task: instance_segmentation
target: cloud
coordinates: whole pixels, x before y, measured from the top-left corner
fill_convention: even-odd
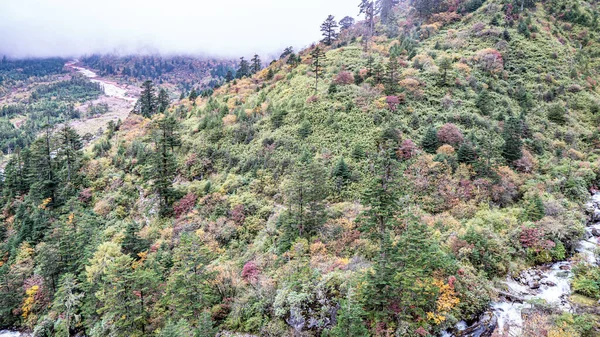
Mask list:
[[[319,26],[330,13],[338,20],[347,15],[356,17],[358,1],[342,0],[150,0],[0,0],[0,54],[12,57],[45,57],[54,56],[69,57],[95,53],[133,54],[137,53],[192,54],[227,57],[275,54],[287,46],[304,47],[320,39]]]

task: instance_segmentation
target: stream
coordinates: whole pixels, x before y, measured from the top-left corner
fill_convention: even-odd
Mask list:
[[[469,327],[466,322],[462,321],[457,324],[453,332],[443,332],[441,337],[489,337],[495,331],[508,336],[521,336],[523,321],[522,317],[523,311],[533,307],[527,301],[534,300],[542,300],[566,312],[574,311],[568,298],[571,294],[570,282],[573,275],[571,272],[572,262],[568,260],[544,266],[529,269],[522,272],[516,277],[507,277],[505,283],[507,291],[501,292],[498,300],[491,303],[489,311],[481,315],[478,321]],[[600,193],[596,193],[586,205],[587,211],[591,213],[590,220],[585,231],[585,238],[578,242],[576,251],[585,257],[590,264],[597,264],[595,250],[599,247],[600,227]]]
[[[77,71],[86,77],[92,82],[101,84],[104,90],[106,96],[119,98],[134,103],[136,102],[136,98],[127,95],[127,90],[121,87],[115,83],[98,77],[98,75],[93,71],[89,69],[81,67],[76,65],[79,61],[77,60],[73,60],[66,63],[65,66],[73,69]],[[0,337],[4,337],[1,334]]]

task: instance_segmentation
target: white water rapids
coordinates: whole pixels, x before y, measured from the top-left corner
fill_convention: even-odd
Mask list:
[[[498,301],[490,303],[490,311],[494,317],[484,314],[482,319],[469,328],[464,321],[455,326],[455,331],[442,333],[441,337],[471,337],[490,336],[495,329],[502,336],[521,336],[523,321],[522,316],[523,310],[533,308],[529,301],[541,300],[566,312],[572,312],[572,307],[568,300],[571,293],[570,281],[573,275],[571,271],[572,261],[561,261],[545,267],[532,268],[523,272],[515,278],[509,276],[505,282],[508,296],[502,296]],[[600,236],[600,193],[595,193],[587,205],[588,211],[592,213],[590,225],[586,227],[585,238],[579,242],[576,251],[582,255],[590,264],[597,265],[596,251],[599,246],[598,236]]]

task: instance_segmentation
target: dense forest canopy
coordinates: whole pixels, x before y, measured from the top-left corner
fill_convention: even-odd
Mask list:
[[[600,122],[600,32],[597,1],[564,0],[363,0],[356,3],[360,19],[323,17],[323,40],[303,50],[285,49],[279,58],[265,67],[259,55],[205,69],[220,85],[202,87],[178,77],[177,66],[196,67],[183,59],[139,57],[114,62],[95,56],[84,59],[83,63],[121,81],[139,80],[142,92],[129,118],[109,126],[91,146],[84,148],[80,136],[70,127],[31,129],[27,141],[14,145],[10,120],[24,107],[8,105],[0,109],[0,128],[13,152],[3,171],[0,190],[0,327],[17,327],[32,331],[34,336],[204,336],[246,334],[265,336],[437,336],[461,321],[475,322],[497,296],[512,296],[505,281],[520,279],[523,271],[569,259],[572,295],[564,299],[574,310],[564,311],[561,303],[537,301],[529,305],[518,331],[521,336],[594,336],[598,334],[597,302],[600,298],[600,269],[577,251],[579,241],[586,236],[585,204],[599,184]],[[83,79],[76,78],[35,88],[32,104],[53,117],[68,113],[69,104],[98,96],[98,88]],[[180,100],[172,104],[165,88],[174,85],[185,88]],[[511,332],[493,324],[479,326],[490,335],[505,336]],[[520,288],[551,287],[548,283],[524,285]]]

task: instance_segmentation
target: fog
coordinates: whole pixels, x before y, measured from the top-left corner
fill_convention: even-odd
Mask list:
[[[251,56],[255,53],[262,55],[274,55],[287,46],[303,47],[321,39],[319,26],[329,14],[335,15],[338,21],[346,15],[357,17],[359,0],[232,0],[228,1],[220,0],[101,0],[0,0],[0,54],[15,58],[60,56],[69,57],[95,53],[140,54],[186,54],[227,57]]]

